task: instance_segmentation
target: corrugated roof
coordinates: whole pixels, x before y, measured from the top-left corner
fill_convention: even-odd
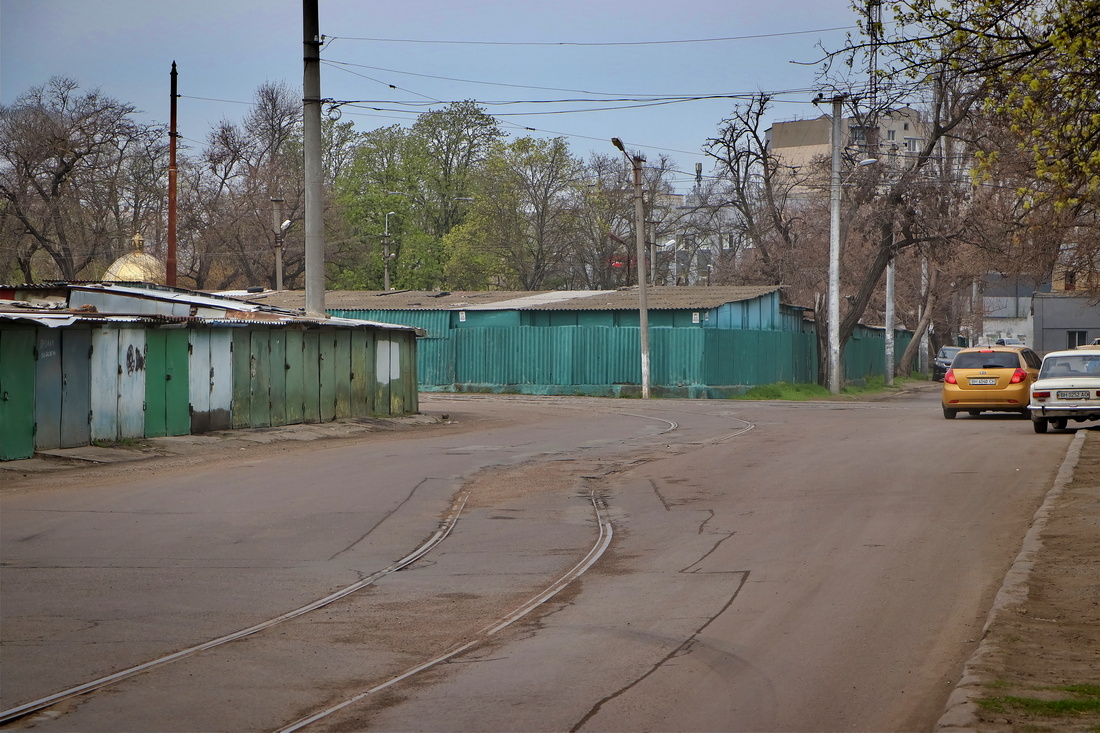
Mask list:
[[[330,291],[325,293],[325,307],[329,309],[350,310],[625,310],[638,308],[638,292],[636,286],[619,290],[601,291],[495,291],[474,292],[404,291]],[[711,287],[647,287],[647,304],[649,309],[712,309],[727,303],[754,299],[780,290],[782,286],[733,286]],[[304,308],[304,291],[280,291],[249,295],[250,302],[270,304],[287,309]]]
[[[106,303],[87,304],[82,307],[65,307],[72,305],[72,297],[66,304],[0,300],[0,319],[29,322],[48,327],[68,326],[76,322],[187,323],[210,325],[234,325],[251,324],[357,327],[367,326],[389,330],[414,331],[422,335],[424,330],[416,327],[364,320],[331,317],[315,318],[269,304],[258,304],[221,296],[159,286],[125,285],[103,283],[74,285],[52,284],[51,289],[65,288],[67,292],[103,293],[118,297]],[[127,312],[141,310],[140,305],[149,301],[174,302],[192,306],[188,314],[161,312]],[[9,289],[19,292],[28,289],[17,287]]]

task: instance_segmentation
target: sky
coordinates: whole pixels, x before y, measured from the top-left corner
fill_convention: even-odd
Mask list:
[[[821,84],[817,77],[824,48],[837,49],[855,29],[856,17],[848,0],[415,0],[392,2],[320,0],[322,97],[341,101],[340,118],[365,131],[396,124],[410,125],[420,113],[452,101],[474,99],[497,118],[510,136],[565,137],[574,155],[617,154],[610,141],[614,136],[651,159],[667,154],[682,173],[673,180],[682,193],[690,189],[697,162],[709,173],[713,163],[700,150],[737,103],[732,99],[708,99],[656,105],[620,100],[778,92],[771,122],[819,116],[811,101]],[[302,88],[302,3],[291,0],[0,0],[0,104],[11,104],[20,94],[59,75],[138,108],[141,121],[169,123],[171,63],[178,66],[178,128],[185,145],[197,150],[220,119],[241,120],[258,87],[267,81]]]

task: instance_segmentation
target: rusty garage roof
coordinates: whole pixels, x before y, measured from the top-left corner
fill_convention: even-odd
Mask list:
[[[389,291],[328,291],[325,295],[325,308],[332,310],[625,310],[638,308],[638,291],[636,286],[614,290],[584,291]],[[670,310],[711,309],[727,303],[750,300],[781,290],[781,286],[723,286],[717,287],[690,286],[686,287],[651,287],[647,289],[648,309]],[[264,303],[281,308],[296,309],[304,307],[304,291],[269,292],[248,295],[248,300],[255,303]]]

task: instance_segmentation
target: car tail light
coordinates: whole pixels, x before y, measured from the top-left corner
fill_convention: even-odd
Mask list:
[[[1017,367],[1010,379],[1010,384],[1016,384],[1020,383],[1024,381],[1028,378],[1028,373],[1024,369]]]
[[[1033,399],[1040,400],[1047,400],[1050,396],[1050,391],[1033,391],[1032,394]]]
[[[953,371],[953,369],[949,369],[946,373],[944,379],[945,383],[953,384],[957,384],[957,381]]]

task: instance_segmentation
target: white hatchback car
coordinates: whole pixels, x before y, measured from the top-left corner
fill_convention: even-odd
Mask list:
[[[1100,420],[1100,348],[1092,347],[1073,350],[1051,352],[1044,357],[1038,380],[1031,385],[1029,407],[1035,432],[1045,433],[1049,424],[1057,429],[1065,429],[1070,419],[1080,422],[1091,420]]]

